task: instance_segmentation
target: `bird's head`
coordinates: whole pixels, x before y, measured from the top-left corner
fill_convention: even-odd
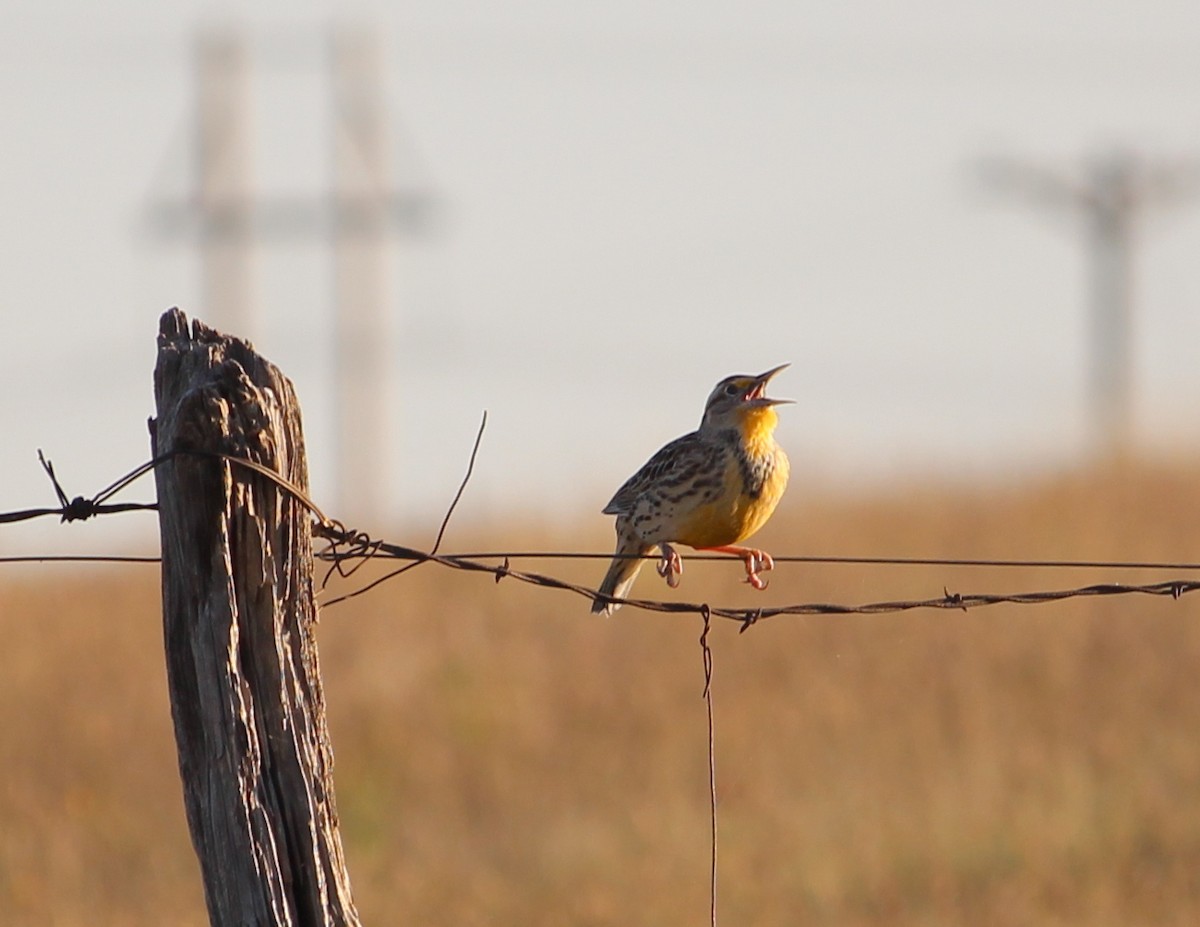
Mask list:
[[[778,422],[773,406],[792,402],[791,400],[768,398],[765,393],[768,382],[790,364],[783,364],[756,376],[738,375],[727,377],[716,385],[707,400],[702,421],[702,427],[737,427],[744,432],[765,428],[768,432]]]

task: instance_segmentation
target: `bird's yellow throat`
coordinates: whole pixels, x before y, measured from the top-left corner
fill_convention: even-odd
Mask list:
[[[738,415],[742,435],[747,444],[753,445],[762,442],[769,441],[778,423],[778,416],[773,406],[753,406],[740,409]]]

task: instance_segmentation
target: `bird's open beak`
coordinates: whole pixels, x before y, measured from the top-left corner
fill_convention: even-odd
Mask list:
[[[793,400],[767,398],[765,394],[767,384],[779,372],[790,366],[790,364],[785,363],[763,373],[754,378],[752,387],[746,395],[746,400],[757,406],[767,406],[791,403]]]

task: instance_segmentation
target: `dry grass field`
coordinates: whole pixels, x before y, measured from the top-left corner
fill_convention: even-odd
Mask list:
[[[736,625],[717,622],[714,634],[722,924],[735,925],[1188,925],[1200,923],[1200,599],[1129,597],[894,616],[772,619],[739,636]],[[699,618],[623,611],[605,621],[571,595],[429,567],[323,614],[319,641],[335,751],[339,808],[356,901],[371,925],[693,925],[708,922],[708,795]],[[199,878],[182,814],[161,654],[156,567],[0,574],[0,922],[11,925],[198,925],[206,923]],[[1200,467],[1142,465],[1119,471],[1072,473],[1026,485],[945,488],[908,486],[867,498],[793,493],[760,541],[775,552],[980,557],[1164,558],[1200,561]],[[1172,574],[784,565],[761,597],[740,583],[738,565],[690,564],[676,594],[645,570],[636,592],[725,603],[871,600],[961,592],[1034,590],[1113,580],[1152,581]],[[571,538],[524,526],[474,526],[461,514],[446,545],[608,547],[608,521],[597,516]],[[533,566],[594,583],[604,566],[584,561]]]

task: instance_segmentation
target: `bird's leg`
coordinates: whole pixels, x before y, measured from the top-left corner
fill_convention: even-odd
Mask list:
[[[666,579],[669,588],[677,588],[680,582],[679,578],[683,570],[682,560],[676,550],[670,544],[664,543],[660,545],[662,555],[656,567],[658,574]]]
[[[706,549],[716,552],[728,553],[736,556],[743,560],[746,567],[747,577],[746,581],[755,589],[762,590],[767,587],[767,582],[759,576],[759,572],[768,572],[774,568],[773,558],[765,551],[758,549],[735,546],[721,546]]]

